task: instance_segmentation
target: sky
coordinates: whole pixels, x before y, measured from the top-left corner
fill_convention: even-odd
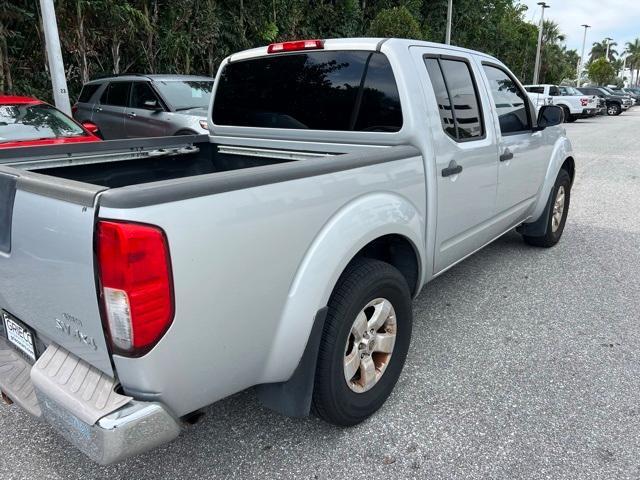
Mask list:
[[[601,41],[608,36],[618,43],[616,49],[620,54],[624,49],[625,42],[640,38],[640,0],[545,0],[551,8],[545,9],[545,19],[550,19],[558,23],[562,32],[566,35],[566,44],[568,49],[576,49],[580,55],[582,47],[584,28],[580,25],[587,24],[592,26],[587,32],[585,54],[587,58],[592,42]],[[541,7],[536,4],[541,0],[518,0],[529,7],[525,15],[526,19],[537,24],[540,18]]]

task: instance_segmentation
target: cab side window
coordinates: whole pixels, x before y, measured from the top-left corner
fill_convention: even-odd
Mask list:
[[[551,86],[549,91],[549,95],[552,96],[557,96],[561,95],[559,88],[555,86]]]
[[[477,89],[470,66],[467,61],[449,58],[431,57],[425,57],[424,61],[435,93],[443,129],[449,136],[458,141],[465,141],[483,138],[485,132]]]
[[[513,79],[502,69],[486,64],[483,66],[488,79],[490,89],[495,105],[499,120],[500,127],[502,135],[509,134],[523,133],[532,129],[528,109],[528,98]]]

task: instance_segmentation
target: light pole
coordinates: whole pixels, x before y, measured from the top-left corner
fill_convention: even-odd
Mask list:
[[[56,18],[53,0],[40,0],[41,9],[47,56],[53,91],[54,100],[56,107],[71,116],[71,111],[61,50]]]
[[[533,82],[534,85],[538,83],[541,49],[543,30],[544,14],[544,10],[551,7],[544,2],[537,2],[542,8],[539,29],[536,57],[535,62]]]
[[[580,85],[580,80],[584,63],[584,54],[585,50],[586,42],[587,29],[592,27],[589,25],[583,24],[584,30],[582,48],[581,55],[578,61],[577,76],[577,81],[576,86],[579,87]]]
[[[446,37],[445,42],[448,46],[451,42],[451,37],[452,15],[452,6],[453,0],[448,0],[447,20],[446,31]]]
[[[605,38],[605,40],[607,43],[606,53],[605,58],[608,62],[609,61],[609,57],[610,43],[613,39],[609,37]]]

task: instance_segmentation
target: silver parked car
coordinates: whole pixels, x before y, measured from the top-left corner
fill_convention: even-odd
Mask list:
[[[185,75],[125,75],[97,79],[86,83],[83,87],[77,103],[73,106],[73,117],[80,122],[91,122],[97,126],[99,135],[105,139],[129,138],[197,134],[209,133],[206,118],[214,79],[209,77]]]

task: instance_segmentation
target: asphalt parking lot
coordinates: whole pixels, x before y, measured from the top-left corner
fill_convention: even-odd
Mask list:
[[[205,419],[166,447],[115,466],[98,468],[46,426],[31,419],[16,407],[0,407],[0,477],[4,479],[46,479],[291,478],[331,479],[348,478],[572,478],[640,478],[640,106],[621,116],[582,120],[566,126],[576,153],[577,172],[566,229],[561,243],[550,251],[527,247],[515,232],[507,235],[426,286],[415,303],[414,339],[405,370],[391,398],[379,413],[362,425],[346,430],[327,425],[316,419],[286,419],[259,406],[251,390],[210,406]]]

